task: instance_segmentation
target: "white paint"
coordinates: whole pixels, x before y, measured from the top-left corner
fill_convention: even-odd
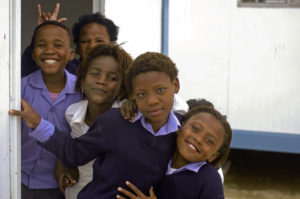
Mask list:
[[[123,46],[125,50],[131,54],[134,58],[144,52],[151,51],[160,52],[161,44],[160,46],[161,40],[161,0],[106,0],[105,3],[105,15],[109,18],[113,20],[120,28],[118,43],[126,42]]]
[[[2,2],[0,9],[0,22],[1,26],[0,31],[0,79],[1,83],[0,102],[0,124],[1,128],[0,139],[0,198],[15,199],[20,199],[20,124],[20,120],[16,118],[10,118],[8,114],[9,108],[20,108],[20,48],[20,9],[21,1],[12,1],[6,0]]]
[[[9,106],[9,56],[9,2],[10,1],[6,0],[1,3],[0,22],[1,26],[0,31],[0,77],[1,83],[0,102],[1,100],[0,107],[0,124],[1,128],[0,139],[0,193],[0,198],[10,198],[10,172],[9,168],[10,164],[9,141],[9,117],[7,113]]]
[[[202,1],[188,0],[183,3],[179,0],[175,0],[170,2],[170,55],[175,61],[180,69],[180,76],[182,88],[181,94],[185,99],[202,97],[212,101],[223,113],[228,115],[232,127],[238,129],[300,134],[300,55],[300,9],[280,8],[237,8],[236,0],[226,1],[220,0]]]

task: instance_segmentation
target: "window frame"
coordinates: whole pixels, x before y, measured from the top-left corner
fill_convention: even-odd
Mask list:
[[[300,8],[300,0],[284,0],[286,2],[280,2],[281,0],[277,0],[278,2],[276,2],[276,0],[273,1],[275,2],[259,2],[259,0],[253,0],[253,2],[245,2],[245,0],[238,0],[238,7],[256,7],[269,8],[267,7],[274,8]],[[264,0],[267,1],[269,0]]]

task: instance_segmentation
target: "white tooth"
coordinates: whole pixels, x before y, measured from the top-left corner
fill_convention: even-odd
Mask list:
[[[51,59],[47,59],[43,61],[48,64],[53,64],[57,62],[56,60]]]
[[[188,145],[192,148],[192,149],[196,151],[196,148],[191,144]]]

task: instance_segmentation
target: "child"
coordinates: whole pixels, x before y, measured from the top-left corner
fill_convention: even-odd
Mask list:
[[[95,13],[91,14],[84,15],[80,17],[78,22],[73,25],[72,31],[74,39],[74,43],[76,46],[76,53],[80,56],[79,60],[75,59],[67,64],[66,68],[70,73],[75,74],[78,66],[81,60],[86,57],[91,48],[98,44],[103,43],[116,43],[118,36],[119,27],[115,25],[113,21],[107,18],[103,15],[99,13]],[[37,70],[38,68],[34,63],[31,57],[31,53],[33,46],[33,41],[30,45],[26,48],[22,56],[22,77],[23,77]],[[54,11],[51,16],[49,13],[41,13],[40,5],[37,6],[38,10],[37,14],[38,20],[38,24],[45,21],[50,20],[57,21],[61,22],[66,20],[66,18],[57,19],[58,14],[60,5],[57,3]]]
[[[64,113],[67,107],[81,99],[80,93],[74,91],[76,77],[68,73],[65,69],[67,62],[73,59],[74,53],[71,44],[71,35],[68,29],[60,23],[52,21],[48,21],[37,26],[33,34],[34,45],[32,55],[33,60],[40,69],[26,77],[22,78],[22,98],[26,100],[42,117],[50,121],[61,131],[66,132],[70,131],[69,125],[64,117]],[[57,188],[57,184],[53,176],[56,157],[41,147],[30,135],[32,131],[22,120],[21,150],[22,166],[21,182],[22,180],[22,198],[64,198]]]
[[[87,99],[74,104],[70,105],[66,111],[66,117],[72,129],[71,135],[73,138],[78,137],[86,133],[88,129],[94,121],[96,116],[106,111],[112,106],[114,101],[116,104],[125,97],[125,90],[122,86],[124,81],[124,74],[129,65],[132,61],[131,57],[122,49],[117,45],[102,44],[93,48],[86,59],[82,61],[78,69],[76,87],[77,90],[81,90]],[[92,166],[94,161],[90,161],[89,163],[78,167],[79,171],[79,181],[74,186],[66,188],[65,193],[66,199],[76,199],[79,192],[82,188],[92,180],[92,176],[93,170]]]
[[[156,188],[157,199],[177,199],[215,199],[224,198],[222,183],[217,171],[214,167],[220,164],[224,163],[229,153],[232,134],[231,128],[224,116],[223,116],[213,108],[208,106],[199,106],[190,110],[182,119],[182,129],[178,131],[177,146],[172,158],[169,163],[166,175]],[[150,188],[150,196],[148,197],[144,195],[140,190],[127,180],[126,185],[133,190],[134,194],[120,187],[117,189],[122,193],[132,199],[155,199],[156,197],[152,188]],[[123,199],[125,198],[117,194],[117,198]]]
[[[136,58],[127,72],[126,79],[128,91],[135,100],[139,111],[133,122],[126,121],[121,115],[119,109],[111,109],[98,116],[95,121],[86,134],[78,138],[73,139],[68,136],[61,133],[51,124],[45,120],[40,118],[29,105],[24,102],[23,107],[24,111],[15,111],[11,110],[9,114],[19,115],[32,127],[36,129],[30,135],[40,142],[42,146],[54,153],[66,165],[74,166],[83,165],[93,159],[97,158],[93,166],[93,179],[78,195],[78,199],[87,198],[114,198],[117,193],[117,187],[122,186],[125,181],[129,180],[138,185],[142,191],[146,191],[150,185],[157,184],[164,175],[169,160],[173,151],[176,137],[175,133],[180,125],[180,123],[178,119],[171,110],[173,105],[174,96],[179,90],[179,81],[177,78],[177,69],[172,61],[165,55],[158,53],[145,53]]]

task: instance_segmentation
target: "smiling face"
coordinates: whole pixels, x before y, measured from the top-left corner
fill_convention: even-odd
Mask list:
[[[117,95],[118,95],[121,84],[121,78],[118,69],[118,63],[113,57],[109,56],[98,56],[92,60],[90,64],[85,77],[81,83],[81,87],[86,95],[87,96],[89,105],[102,105],[106,104],[110,107]]]
[[[74,54],[73,50],[70,45],[70,39],[68,35],[67,31],[60,27],[52,24],[49,24],[39,28],[36,34],[34,41],[34,47],[32,53],[32,57],[37,66],[42,70],[44,74],[51,74],[51,75],[64,72],[64,69],[68,61],[72,61]]]
[[[223,127],[220,121],[215,118],[212,114],[205,112],[197,113],[187,120],[179,133],[177,140],[177,155],[174,159],[176,165],[182,166],[187,164],[191,162],[198,162],[205,161],[212,162],[219,155],[218,151],[222,144],[224,140],[225,132]]]
[[[107,28],[103,25],[101,25],[97,23],[91,23],[86,25],[81,29],[80,33],[78,46],[76,51],[80,56],[82,59],[86,58],[90,50],[95,46],[102,43],[110,43],[110,37],[108,33]]]
[[[136,101],[137,106],[143,115],[146,119],[152,126],[152,127],[155,132],[159,130],[166,122],[173,105],[174,93],[177,93],[179,90],[179,82],[177,78],[173,81],[171,81],[170,77],[163,72],[152,71],[148,72],[139,74],[132,79],[133,97]]]

